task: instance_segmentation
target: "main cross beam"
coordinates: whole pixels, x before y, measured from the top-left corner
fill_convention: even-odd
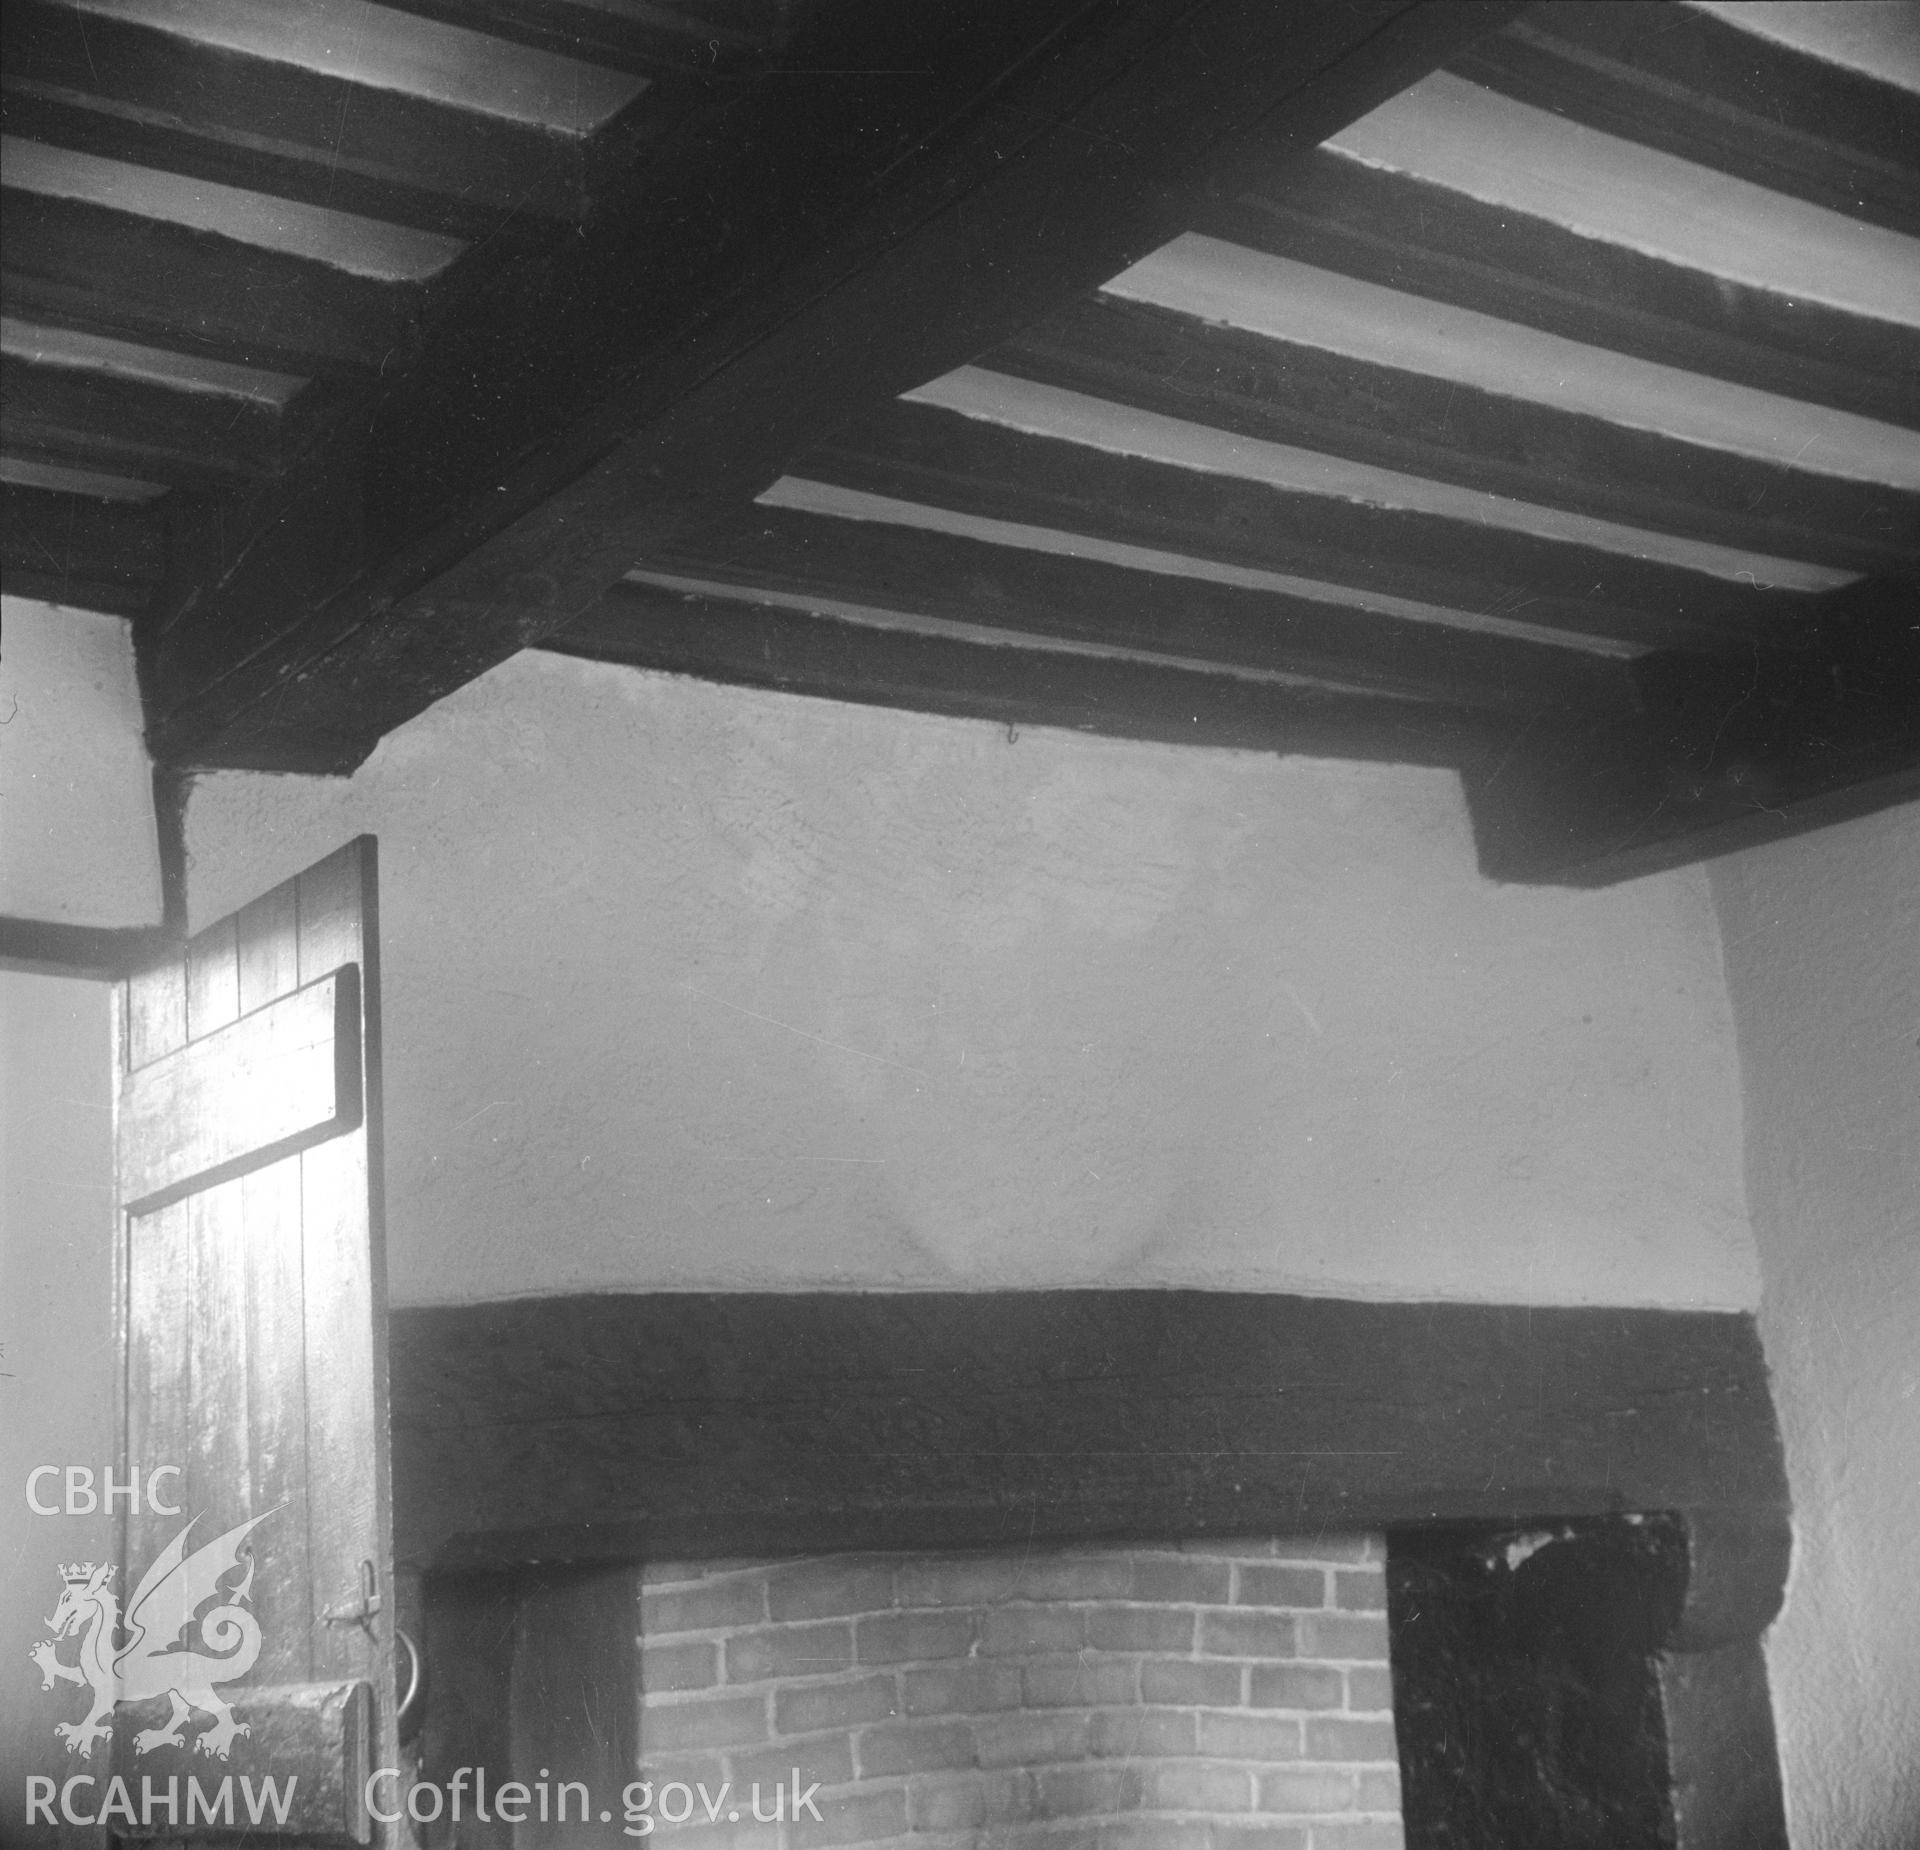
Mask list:
[[[1253,146],[1311,148],[1520,10],[1509,4],[1303,4],[1296,0],[1077,0],[1070,5],[879,7],[834,10],[842,42],[799,34],[782,62],[725,109],[697,109],[642,178],[628,213],[536,263],[503,270],[375,407],[364,475],[330,449],[261,494],[241,549],[210,535],[206,571],[159,616],[145,689],[153,749],[173,764],[346,772],[387,732],[507,656],[588,612],[626,572],[706,523],[747,506],[798,450],[1063,306],[1177,232],[1204,183]]]

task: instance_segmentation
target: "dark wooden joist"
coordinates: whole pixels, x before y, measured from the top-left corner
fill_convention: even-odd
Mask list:
[[[1479,633],[1328,602],[908,526],[763,507],[694,548],[650,557],[643,570],[738,586],[749,598],[756,589],[889,610],[992,631],[1014,646],[1047,640],[1124,649],[1205,666],[1320,679],[1335,687],[1512,715],[1568,706],[1604,712],[1627,705],[1632,698],[1622,662],[1559,646]]]
[[[0,485],[0,581],[9,593],[116,615],[136,616],[146,611],[165,570],[165,531],[161,515],[153,505],[110,501],[5,483]]]
[[[82,14],[46,0],[11,0],[0,27],[6,61],[0,79],[0,118],[8,135],[471,239],[495,233],[510,215],[578,217],[590,188],[592,173],[585,140],[213,46],[108,15]]]
[[[277,474],[283,465],[283,412],[273,405],[220,393],[171,389],[155,383],[82,367],[38,364],[9,355],[0,357],[0,446],[12,454],[112,472],[159,483],[215,488]]]
[[[1523,729],[1506,760],[1463,768],[1482,870],[1495,878],[1597,885],[1781,838],[1920,796],[1920,604],[1911,581],[1869,580],[1827,595],[1798,647],[1662,651],[1638,659],[1631,670],[1640,698],[1639,714]]]
[[[462,266],[462,286],[438,318],[431,347],[375,401],[364,458],[318,453],[283,488],[213,534],[215,577],[181,576],[182,602],[160,611],[161,650],[147,692],[154,738],[172,741],[174,690],[215,686],[213,704],[245,703],[258,687],[278,687],[286,665],[274,658],[291,616],[323,609],[334,590],[363,578],[411,533],[433,535],[430,553],[403,561],[413,574],[452,563],[499,514],[499,471],[536,441],[604,408],[608,372],[626,354],[768,277],[863,194],[873,163],[910,153],[922,110],[945,115],[986,84],[1029,32],[1043,36],[1087,0],[1009,1],[998,8],[838,9],[840,37],[813,35],[801,51],[806,69],[771,86],[721,84],[714,109],[691,112],[630,189],[559,245],[476,249]],[[521,614],[509,611],[506,639],[458,616],[423,642],[422,657],[450,687],[513,648]],[[345,710],[299,743],[305,769],[334,768],[357,721]],[[332,514],[345,476],[364,478],[355,502],[373,518],[348,532]],[[435,533],[435,524],[477,492],[476,525]],[[971,11],[946,63],[935,58],[941,30]],[[673,386],[670,362],[653,384]],[[365,614],[349,598],[344,621]]]
[[[792,0],[698,0],[694,5],[672,0],[649,0],[649,4],[611,7],[588,0],[384,0],[393,8],[595,64],[648,76],[679,73],[735,75],[769,63],[793,36],[797,7]]]
[[[1588,126],[1912,237],[1920,232],[1920,96],[1847,67],[1829,63],[1704,12],[1672,8],[1657,0],[1562,1],[1529,14],[1449,62],[1459,75]]]
[[[1020,645],[1019,639],[931,634],[755,601],[753,591],[704,596],[632,581],[606,596],[599,607],[542,644],[562,652],[729,683],[875,705],[993,720],[1008,726],[1047,725],[1109,736],[1177,743],[1451,766],[1494,761],[1515,735],[1512,719],[1436,703],[1289,686],[1163,660],[1120,659]]]
[[[633,561],[751,498],[799,451],[864,409],[977,354],[1171,236],[1215,160],[1254,142],[1312,146],[1513,14],[1513,6],[1367,4],[1330,9],[1260,0],[1139,0],[1139,4],[855,9],[788,49],[792,75],[743,92],[704,141],[669,137],[650,180],[659,207],[612,241],[570,240],[543,272],[504,279],[376,409],[381,462],[369,496],[382,524],[368,552],[337,562],[331,589],[290,602],[270,547],[196,610],[195,626],[234,643],[186,673],[163,657],[149,685],[153,742],[174,762],[344,770],[384,732],[508,653],[590,609]],[[859,76],[820,75],[836,31],[856,42]]]
[[[1856,572],[1911,571],[1920,555],[1920,496],[1880,485],[1800,470],[1586,415],[1226,327],[1163,309],[1101,296],[1020,333],[988,356],[993,369],[1242,435],[1332,454],[1417,476],[1683,538]]]
[[[1797,400],[1920,428],[1920,331],[1715,276],[1323,149],[1255,171],[1201,208],[1193,227],[1232,242],[1593,345]]]
[[[475,494],[498,497],[502,470],[577,419],[598,426],[612,410],[609,391],[671,400],[682,367],[703,364],[680,348],[681,338],[737,303],[760,333],[822,282],[806,268],[827,241],[872,210],[889,238],[956,187],[944,165],[929,163],[935,201],[894,201],[890,188],[917,174],[925,142],[980,111],[1015,69],[1099,10],[1102,0],[932,0],[904,9],[886,0],[855,0],[816,11],[777,72],[685,79],[706,101],[686,107],[672,131],[577,236],[531,252],[479,253],[417,369],[376,402],[369,498],[381,517],[372,541],[376,554],[433,525]],[[666,352],[640,370],[633,357],[659,347]]]
[[[8,313],[43,324],[120,337],[198,356],[296,373],[366,378],[385,365],[403,365],[416,349],[418,290],[343,273],[325,264],[87,202],[7,188],[0,198],[6,237],[0,253],[0,300]]]
[[[1020,522],[1406,598],[1457,610],[1651,647],[1775,636],[1802,620],[1808,599],[1486,525],[1267,486],[1245,478],[1164,464],[1026,433],[932,406],[895,402],[832,445],[800,460],[796,472],[831,484],[993,519]]]

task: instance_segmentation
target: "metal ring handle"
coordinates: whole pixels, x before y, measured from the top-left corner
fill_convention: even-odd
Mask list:
[[[424,1665],[420,1651],[406,1631],[396,1625],[394,1632],[395,1639],[405,1650],[408,1662],[407,1686],[396,1713],[396,1733],[401,1740],[408,1739],[418,1726],[424,1690]]]

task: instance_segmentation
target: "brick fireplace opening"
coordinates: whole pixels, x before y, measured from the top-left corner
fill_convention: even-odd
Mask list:
[[[639,1756],[662,1850],[806,1850],[847,1844],[937,1850],[1098,1846],[1100,1850],[1399,1850],[1402,1843],[1381,1538],[1356,1537],[935,1554],[855,1552],[792,1562],[653,1562],[641,1572]]]

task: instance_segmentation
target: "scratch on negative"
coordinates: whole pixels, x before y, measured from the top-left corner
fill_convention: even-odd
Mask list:
[[[1296,988],[1290,983],[1283,982],[1281,986],[1304,1018],[1316,1038],[1323,1038],[1323,1031],[1321,1025]]]
[[[825,1047],[917,1076],[931,1082],[934,1076],[922,1069],[831,1040],[765,1014],[750,1010],[703,991],[690,988],[689,993],[746,1018],[774,1026],[794,1035]]]

